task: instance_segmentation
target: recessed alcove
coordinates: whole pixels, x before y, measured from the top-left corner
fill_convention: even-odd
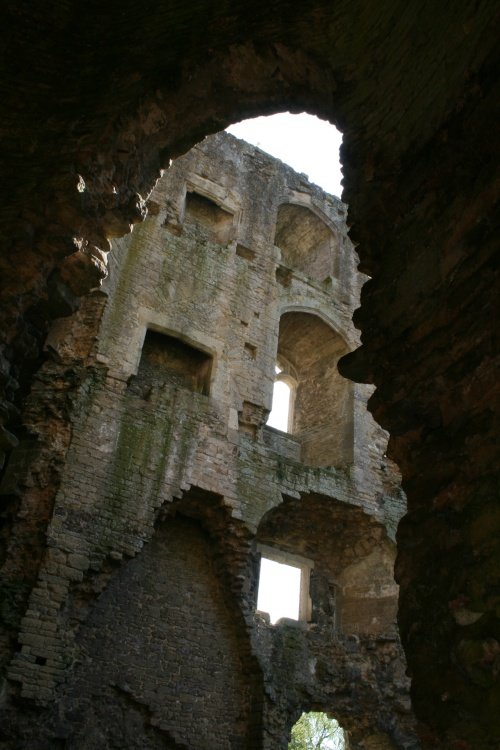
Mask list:
[[[133,382],[133,389],[166,383],[191,390],[205,395],[209,394],[212,365],[212,357],[208,354],[179,339],[167,334],[148,329],[144,341],[137,375]]]
[[[233,222],[233,214],[220,207],[216,202],[206,196],[194,191],[188,191],[186,195],[184,220],[186,224],[193,224],[213,241],[222,244],[227,244],[230,239]]]
[[[323,220],[307,207],[291,204],[282,204],[278,210],[274,243],[280,249],[282,262],[285,266],[298,270],[314,280],[321,282],[328,278],[338,275],[338,251],[339,241],[337,236]]]
[[[310,312],[285,312],[280,319],[278,350],[278,361],[289,363],[288,367],[293,373],[293,400],[293,412],[288,414],[288,430],[301,444],[301,461],[312,466],[336,466],[348,464],[353,461],[353,403],[352,384],[338,373],[337,362],[349,349],[340,335],[317,315]]]
[[[285,497],[283,503],[264,515],[259,525],[256,539],[261,556],[301,568],[305,594],[304,600],[310,608],[309,614],[299,618],[346,636],[366,637],[394,636],[398,588],[393,579],[394,546],[379,523],[359,508],[322,495],[312,493],[302,495],[299,499]]]

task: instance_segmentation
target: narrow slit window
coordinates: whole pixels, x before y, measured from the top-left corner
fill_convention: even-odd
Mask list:
[[[290,417],[292,389],[289,384],[281,380],[277,380],[274,384],[273,393],[272,408],[268,418],[267,425],[284,432],[290,432]]]
[[[271,411],[268,418],[267,425],[282,432],[293,433],[294,411],[295,396],[297,385],[297,379],[295,369],[286,361],[280,357],[275,364],[273,394]]]

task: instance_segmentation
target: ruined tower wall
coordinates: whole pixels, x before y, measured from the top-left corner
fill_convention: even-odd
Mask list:
[[[165,746],[199,748],[286,747],[290,726],[304,708],[316,707],[333,712],[351,733],[352,747],[371,734],[404,748],[415,747],[402,656],[395,628],[397,590],[392,577],[394,528],[405,507],[394,466],[383,456],[387,438],[365,410],[370,388],[341,380],[335,370],[336,360],[359,343],[351,320],[364,279],[356,270],[356,256],[346,234],[344,205],[271,157],[225,134],[208,139],[172,165],[151,195],[148,220],[112,249],[111,277],[102,290],[88,297],[75,317],[55,323],[45,347],[53,360],[79,361],[87,373],[76,393],[70,444],[48,534],[48,548],[22,627],[9,678],[23,696],[47,707],[39,747],[46,747],[57,733],[84,749],[89,736],[106,747],[118,730],[127,747]],[[272,626],[265,616],[255,614],[260,543],[312,560],[310,620]],[[300,424],[308,421],[311,434],[329,402],[343,401],[337,415],[343,436],[330,450],[304,453],[300,437],[264,426],[271,406],[276,360],[281,351],[297,378],[297,409],[301,386],[310,390]],[[320,240],[311,273],[332,269],[323,280],[284,262],[286,243],[300,231]],[[276,232],[281,206],[286,205],[297,232]],[[143,718],[124,726],[124,701]],[[83,319],[94,336],[79,337]],[[186,716],[196,717],[196,737]],[[62,726],[54,719],[54,698]]]

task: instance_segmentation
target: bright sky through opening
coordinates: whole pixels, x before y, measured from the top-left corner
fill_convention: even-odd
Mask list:
[[[301,570],[299,568],[281,563],[262,557],[261,561],[257,607],[258,610],[269,613],[272,624],[282,617],[298,620],[299,616]]]
[[[287,112],[269,116],[264,116],[240,122],[227,128],[228,132],[258,147],[289,165],[296,171],[308,175],[309,181],[319,186],[327,192],[340,197],[342,189],[340,182],[342,178],[339,155],[339,149],[343,136],[333,125],[316,117],[305,113],[294,115]]]
[[[282,381],[276,381],[274,385],[273,391],[272,408],[268,418],[267,425],[268,425],[284,432],[288,431],[289,414],[291,391],[290,386],[286,383]]]

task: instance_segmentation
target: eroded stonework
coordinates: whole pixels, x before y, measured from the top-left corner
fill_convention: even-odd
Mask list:
[[[356,271],[356,255],[347,237],[344,205],[268,155],[224,133],[203,142],[171,166],[149,198],[149,217],[127,238],[115,242],[109,281],[84,299],[78,313],[55,322],[46,341],[47,361],[38,375],[48,404],[73,373],[71,409],[64,414],[70,442],[47,531],[47,547],[17,639],[20,645],[8,668],[5,747],[132,748],[286,748],[291,726],[303,709],[331,711],[349,734],[351,748],[417,748],[404,661],[396,629],[397,587],[393,580],[394,530],[406,507],[394,464],[385,457],[387,437],[365,409],[372,387],[350,383],[337,374],[337,360],[359,344],[351,320],[365,276]],[[273,626],[256,608],[261,545],[314,561],[309,583],[310,615],[302,621],[284,620]],[[294,412],[290,434],[267,427],[277,360],[294,387]],[[15,453],[3,487],[30,484],[25,463]],[[28,715],[20,726],[13,701],[23,701]],[[31,395],[33,414],[40,410],[41,391]]]

